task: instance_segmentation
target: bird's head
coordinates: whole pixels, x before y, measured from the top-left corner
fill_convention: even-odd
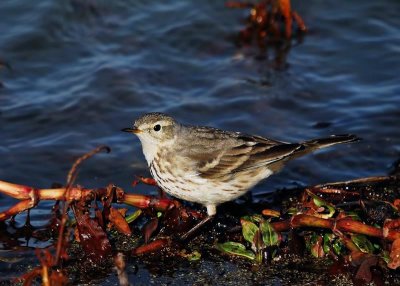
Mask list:
[[[173,118],[165,114],[161,113],[148,113],[138,118],[133,124],[132,128],[126,128],[121,130],[125,132],[133,133],[138,136],[142,144],[143,150],[144,153],[149,152],[154,149],[158,148],[171,143],[174,139],[175,131],[178,124]]]

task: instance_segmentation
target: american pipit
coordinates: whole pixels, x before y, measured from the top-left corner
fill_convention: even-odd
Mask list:
[[[135,121],[132,128],[126,128],[121,131],[135,133],[141,141],[143,151],[152,175],[161,188],[170,195],[188,201],[203,204],[207,209],[208,217],[216,215],[216,207],[222,203],[233,200],[244,194],[257,183],[280,170],[287,161],[318,149],[341,143],[357,141],[357,137],[353,135],[337,135],[326,138],[310,140],[299,143],[287,143],[253,135],[221,130],[216,128],[184,125],[179,123],[169,116],[161,113],[149,113],[142,116]]]

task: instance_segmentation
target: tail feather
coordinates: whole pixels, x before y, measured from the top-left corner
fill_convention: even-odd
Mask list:
[[[301,152],[308,153],[313,151],[319,149],[342,143],[347,143],[356,142],[360,140],[360,138],[355,135],[349,134],[345,134],[343,135],[333,135],[329,137],[325,138],[315,139],[309,140],[301,143],[305,148],[302,150],[298,150]]]
[[[315,139],[305,141],[299,144],[299,148],[289,155],[282,160],[276,162],[269,165],[269,169],[275,172],[279,172],[287,161],[297,158],[312,152],[318,149],[328,147],[336,144],[345,143],[356,142],[361,139],[355,135],[347,134],[345,135],[333,135],[329,137],[325,138]]]
[[[333,135],[329,137],[325,138],[315,139],[309,140],[302,143],[301,144],[305,146],[307,148],[322,148],[337,144],[355,142],[360,140],[360,138],[355,135],[350,134],[346,134],[344,135]]]

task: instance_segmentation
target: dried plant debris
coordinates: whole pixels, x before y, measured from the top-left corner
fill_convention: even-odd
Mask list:
[[[279,70],[287,68],[286,58],[291,48],[291,40],[294,34],[297,38],[297,43],[301,43],[303,36],[307,30],[305,23],[297,12],[292,9],[290,0],[266,0],[255,2],[242,2],[232,1],[226,2],[226,7],[231,8],[242,8],[249,9],[249,15],[246,19],[244,28],[239,32],[236,42],[239,46],[256,44],[259,50],[258,59],[268,59],[269,49],[272,49],[273,57],[271,64],[272,67]],[[293,32],[294,22],[297,26],[297,33]]]
[[[299,32],[303,33],[307,31],[306,25],[298,13],[292,9],[290,0],[264,0],[256,3],[248,2],[242,2],[230,1],[226,3],[226,6],[230,8],[245,8],[250,9],[250,14],[247,19],[246,28],[241,31],[242,40],[246,42],[250,42],[254,39],[260,44],[264,42],[267,38],[271,38],[275,40],[290,39],[293,33],[292,30],[293,20],[297,25]]]

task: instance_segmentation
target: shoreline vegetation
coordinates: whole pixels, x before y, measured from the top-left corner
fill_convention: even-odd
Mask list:
[[[221,212],[213,226],[202,230],[187,243],[178,239],[206,214],[176,200],[168,198],[161,192],[158,197],[126,193],[122,189],[112,185],[98,189],[90,189],[75,185],[79,165],[87,159],[102,151],[111,151],[107,146],[101,146],[79,158],[73,165],[67,177],[67,186],[50,189],[39,189],[0,181],[0,192],[20,200],[16,205],[0,213],[0,218],[12,227],[15,215],[28,210],[25,232],[20,234],[54,242],[51,247],[35,250],[40,264],[14,281],[24,281],[25,286],[40,278],[44,285],[62,285],[81,272],[80,266],[89,267],[91,271],[84,271],[89,277],[100,268],[105,274],[117,269],[121,285],[128,285],[128,276],[125,270],[126,259],[136,258],[145,260],[157,257],[173,257],[191,262],[199,261],[210,254],[257,268],[276,266],[287,257],[297,257],[299,261],[313,259],[315,264],[328,262],[334,266],[325,268],[328,275],[338,271],[354,282],[368,283],[376,280],[378,275],[382,281],[399,281],[395,271],[400,264],[400,220],[398,215],[400,206],[400,178],[398,168],[389,175],[331,183],[293,190],[284,190],[271,194],[266,203],[250,203],[251,207],[246,209],[259,209],[260,211],[239,216],[232,214],[225,216],[228,211]],[[53,200],[54,204],[48,223],[37,232],[30,224],[29,209],[33,208],[42,200]],[[157,187],[153,179],[138,177],[132,185],[142,183]],[[137,209],[129,214],[126,206],[133,206]],[[90,265],[80,263],[83,257]],[[222,231],[215,225],[224,226]]]

